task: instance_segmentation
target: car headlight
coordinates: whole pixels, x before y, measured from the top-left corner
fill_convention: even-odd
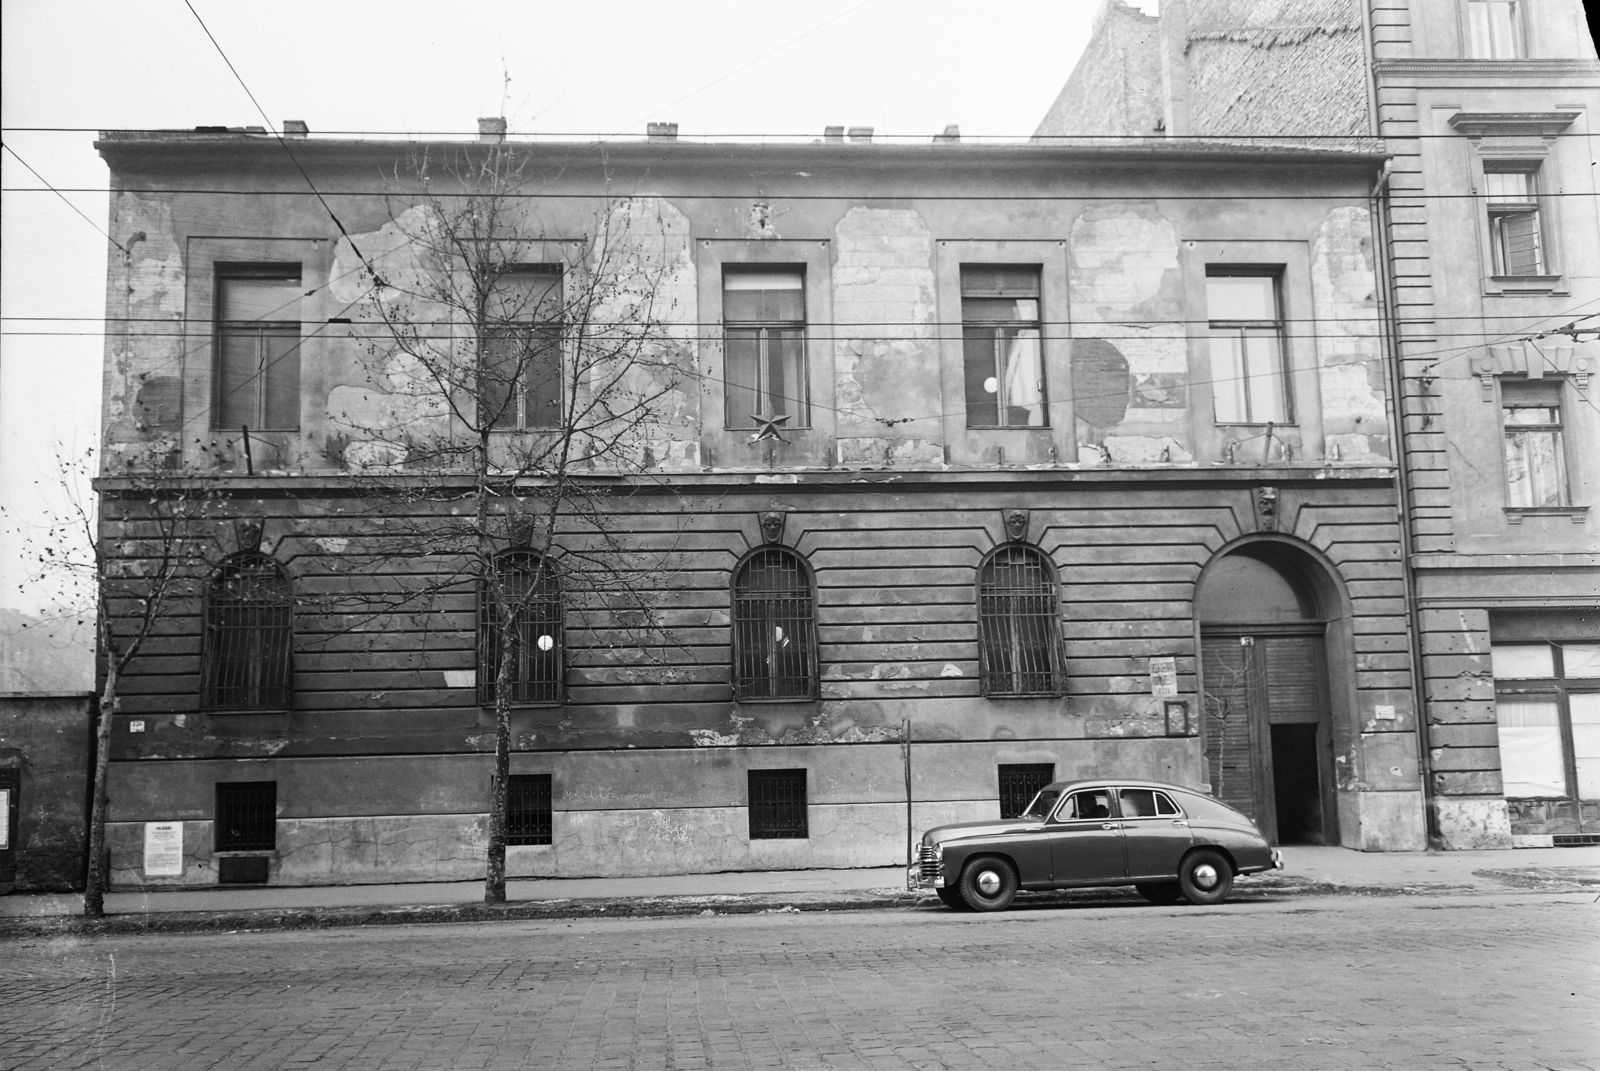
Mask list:
[[[942,862],[943,854],[943,842],[939,842],[934,845],[934,857],[937,862]]]

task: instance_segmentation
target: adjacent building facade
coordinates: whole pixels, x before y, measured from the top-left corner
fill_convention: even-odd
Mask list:
[[[689,144],[664,129],[637,144],[507,144],[491,124],[482,143],[418,145],[228,131],[106,133],[98,145],[113,174],[110,267],[105,409],[107,536],[135,549],[151,474],[210,496],[216,553],[125,679],[110,780],[112,873],[120,885],[438,880],[482,875],[494,726],[483,636],[499,627],[470,586],[438,599],[427,615],[379,624],[329,608],[340,591],[382,592],[404,572],[350,567],[406,510],[362,473],[393,440],[352,430],[389,420],[412,378],[360,329],[368,261],[400,292],[431,269],[407,257],[407,235],[432,225],[406,162],[514,150],[537,176],[509,210],[537,231],[516,284],[547,295],[603,269],[572,250],[622,220],[658,274],[649,298],[674,333],[683,379],[628,462],[590,473],[618,488],[611,523],[664,563],[653,597],[663,629],[653,645],[624,637],[627,621],[572,594],[577,531],[558,532],[547,555],[506,545],[532,599],[516,635],[511,875],[586,875],[885,865],[905,860],[908,830],[1015,809],[1045,780],[1090,775],[1148,777],[1206,788],[1254,815],[1275,838],[1383,850],[1424,846],[1424,804],[1374,190],[1387,160],[1373,141],[1267,148],[1165,138],[1139,145],[879,145],[866,135],[793,145]],[[531,434],[560,391],[523,381],[508,435]],[[182,859],[149,866],[150,822],[178,825]]]
[[[1571,0],[1379,0],[1280,5],[1231,0],[1168,0],[1150,17],[1112,0],[1102,11],[1094,44],[1038,132],[1045,139],[1071,133],[1206,135],[1290,143],[1307,134],[1325,145],[1360,134],[1379,134],[1394,157],[1379,189],[1386,312],[1398,367],[1409,586],[1426,715],[1422,725],[1432,836],[1444,848],[1591,843],[1600,832],[1600,538],[1594,517],[1600,430],[1591,379],[1600,360],[1594,327],[1600,295],[1600,198],[1596,186],[1593,118],[1600,105],[1600,64],[1580,4]],[[1148,67],[1160,77],[1125,78]]]

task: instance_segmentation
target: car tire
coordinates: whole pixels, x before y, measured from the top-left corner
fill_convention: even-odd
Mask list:
[[[1169,905],[1177,902],[1184,894],[1178,882],[1155,882],[1151,883],[1136,883],[1135,888],[1140,896],[1151,904],[1160,905]]]
[[[941,902],[952,910],[961,911],[967,910],[967,905],[955,888],[939,888],[934,891]]]
[[[968,908],[975,911],[986,912],[1003,910],[1010,905],[1017,891],[1018,879],[1014,868],[1005,860],[995,857],[980,857],[969,862],[963,870],[958,886],[960,896]]]
[[[1220,853],[1210,850],[1197,850],[1185,857],[1179,868],[1179,886],[1184,897],[1192,903],[1199,905],[1211,905],[1223,902],[1231,891],[1234,876],[1231,864]]]

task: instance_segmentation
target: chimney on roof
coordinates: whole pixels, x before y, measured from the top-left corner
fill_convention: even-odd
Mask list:
[[[504,117],[480,117],[478,121],[478,141],[483,142],[504,142],[508,125]]]
[[[305,138],[309,133],[308,125],[304,120],[292,119],[285,119],[282,125],[283,136]]]
[[[653,141],[669,141],[676,140],[678,133],[678,124],[674,122],[651,122],[647,124],[648,140]]]
[[[831,143],[843,143],[845,128],[842,126],[826,126],[824,133],[824,141]]]
[[[874,128],[869,126],[862,127],[849,127],[849,137],[852,142],[870,143],[873,138],[873,132]]]
[[[961,140],[960,130],[958,125],[952,124],[946,126],[942,134],[934,136],[933,143],[937,144],[946,143],[959,143]]]

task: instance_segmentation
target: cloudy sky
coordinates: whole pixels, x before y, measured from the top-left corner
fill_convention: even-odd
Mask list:
[[[91,449],[97,440],[106,257],[106,170],[91,145],[97,129],[265,123],[207,35],[208,28],[276,128],[285,117],[307,120],[313,132],[469,132],[479,116],[506,115],[513,133],[578,136],[639,135],[648,120],[677,121],[684,136],[816,137],[829,124],[871,126],[881,134],[931,136],[954,122],[966,136],[1027,137],[1053,100],[1086,42],[1098,0],[1018,0],[997,6],[937,0],[819,0],[798,4],[756,4],[729,0],[437,3],[282,0],[268,5],[176,0],[6,0],[3,6],[3,213],[0,348],[0,500],[24,526],[61,507],[57,458]],[[14,525],[0,536],[0,608],[38,613],[47,594],[27,582]]]

